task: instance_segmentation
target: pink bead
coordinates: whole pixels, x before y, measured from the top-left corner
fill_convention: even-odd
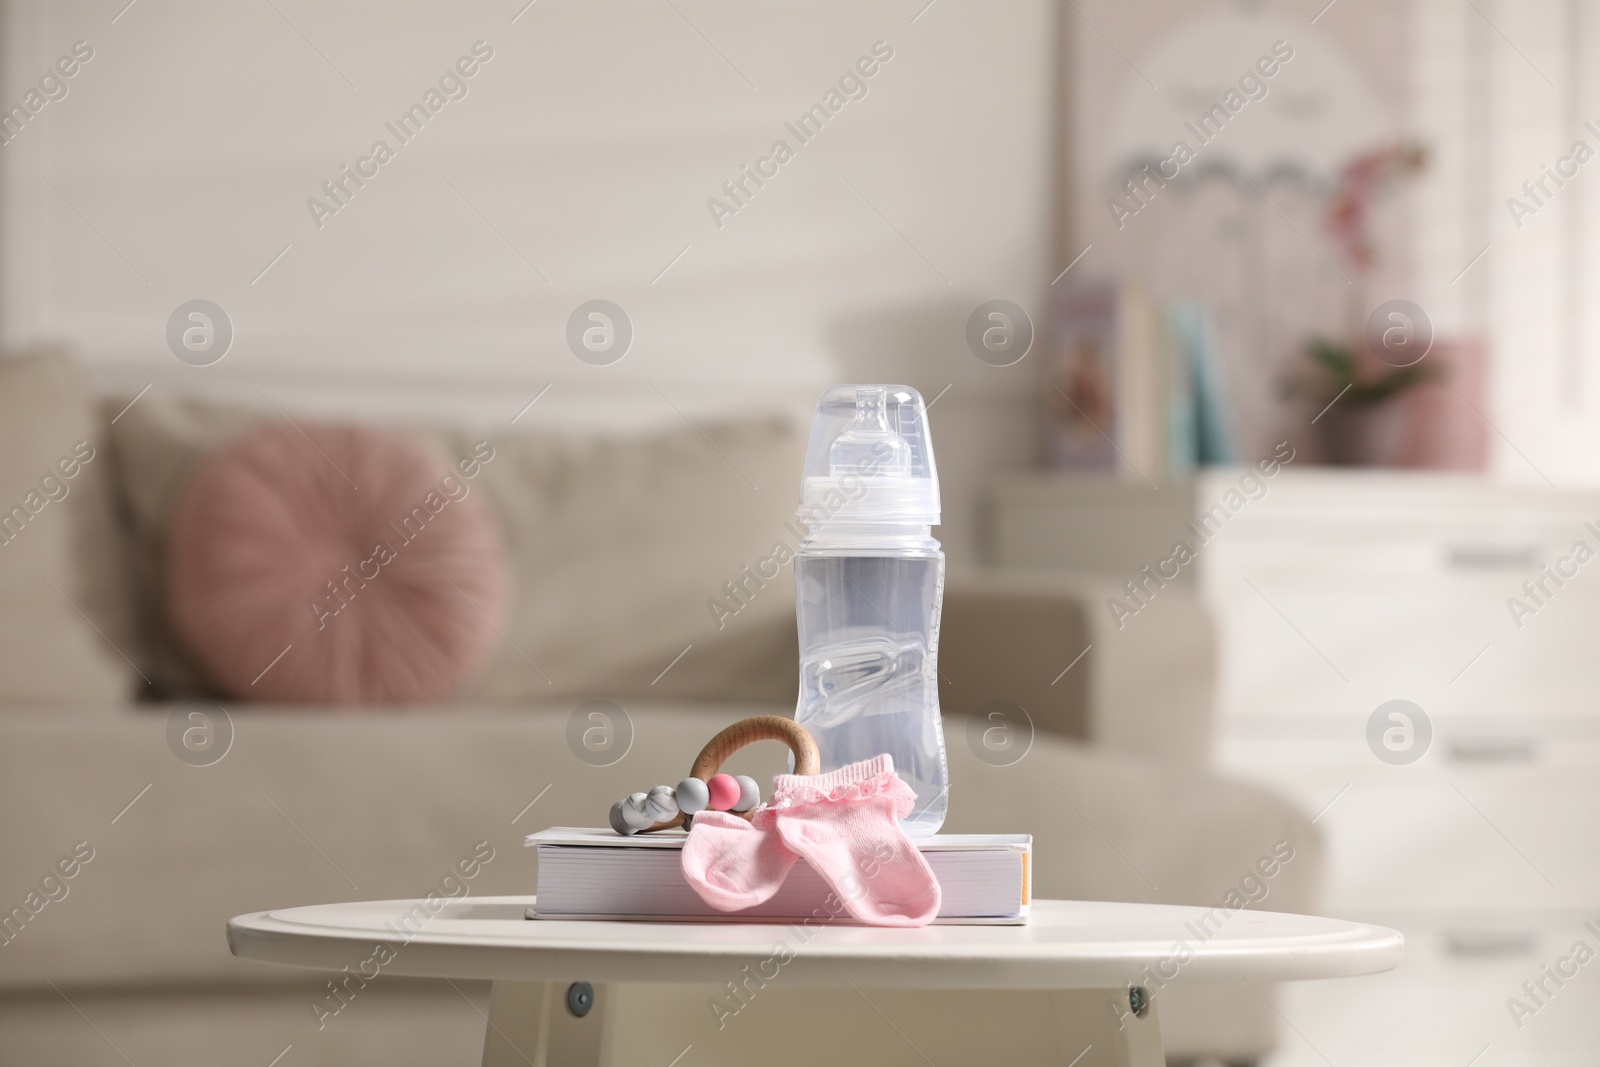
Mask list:
[[[715,774],[708,782],[709,799],[708,807],[714,810],[728,811],[740,800],[741,791],[738,782],[729,774]]]

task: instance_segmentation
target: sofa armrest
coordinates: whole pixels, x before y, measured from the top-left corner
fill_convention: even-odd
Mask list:
[[[946,715],[970,715],[987,702],[1003,699],[1023,708],[1039,731],[1165,760],[1204,764],[1209,757],[1216,653],[1211,624],[1193,591],[1172,584],[1120,629],[1105,604],[1121,591],[1104,577],[1066,573],[956,568],[947,579],[939,649],[940,701]],[[606,695],[614,699],[793,706],[797,695],[797,637],[792,610],[731,621],[726,629],[697,642],[665,674],[660,656],[614,673]],[[792,603],[792,592],[784,585],[776,594]]]
[[[1098,744],[1160,760],[1202,765],[1209,760],[1212,734],[1216,660],[1214,630],[1194,591],[1171,584],[1134,618],[1114,619],[1107,602],[1126,595],[1109,578],[1060,572],[967,569],[953,571],[946,588],[939,654],[941,705],[946,714],[971,715],[989,701],[1007,701],[1024,709],[1037,731]]]

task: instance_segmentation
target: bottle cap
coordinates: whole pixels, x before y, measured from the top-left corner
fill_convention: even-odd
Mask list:
[[[936,525],[941,521],[938,481],[924,402],[918,391],[901,385],[839,385],[827,389],[818,400],[803,474],[798,516],[811,526],[823,523]]]

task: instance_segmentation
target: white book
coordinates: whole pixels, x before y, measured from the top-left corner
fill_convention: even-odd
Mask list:
[[[706,904],[686,881],[681,869],[681,850],[688,835],[682,829],[622,837],[610,829],[554,827],[528,836],[524,844],[537,849],[538,868],[537,897],[529,918],[727,921],[795,921],[818,915],[843,924],[852,920],[836,906],[829,907],[830,887],[803,859],[796,862],[779,891],[765,903],[734,913],[720,912]],[[938,923],[1015,924],[1025,922],[1030,908],[1031,835],[940,835],[912,840],[928,862],[942,890]]]

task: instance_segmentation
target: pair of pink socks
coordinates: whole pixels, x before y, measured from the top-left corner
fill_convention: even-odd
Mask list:
[[[778,775],[771,800],[756,811],[751,822],[726,812],[707,810],[696,815],[681,857],[686,880],[709,905],[723,911],[740,911],[772,898],[798,859],[802,858],[820,874],[854,918],[869,925],[920,926],[937,916],[941,899],[940,888],[923,856],[897,822],[912,811],[916,794],[894,773],[891,757],[886,754],[820,776]]]

